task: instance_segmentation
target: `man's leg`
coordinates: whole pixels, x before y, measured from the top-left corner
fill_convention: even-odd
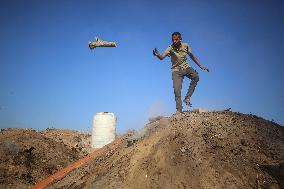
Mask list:
[[[187,76],[190,80],[191,78],[191,80],[187,93],[185,97],[186,100],[188,98],[189,100],[192,95],[199,80],[199,76],[197,71],[190,67],[185,71],[187,71],[186,78]]]
[[[172,71],[172,76],[174,92],[175,96],[176,106],[177,111],[178,111],[182,112],[182,108],[181,93],[183,78],[183,77],[180,73],[179,71],[174,71],[173,73]]]

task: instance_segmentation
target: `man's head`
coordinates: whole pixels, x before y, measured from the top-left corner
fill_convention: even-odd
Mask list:
[[[180,33],[179,32],[175,32],[173,33],[172,34],[172,40],[173,44],[172,44],[174,48],[179,48],[180,47],[182,38]]]

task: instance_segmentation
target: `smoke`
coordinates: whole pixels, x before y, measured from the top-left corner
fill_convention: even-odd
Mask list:
[[[138,140],[142,140],[144,138],[148,136],[152,133],[159,131],[159,129],[163,128],[169,125],[170,124],[169,119],[169,118],[162,116],[156,116],[158,117],[149,118],[149,120],[150,122],[144,126],[144,127],[139,130],[132,130],[131,133],[130,132],[127,140],[128,146],[130,146],[137,142]]]
[[[152,102],[149,107],[148,114],[148,116],[149,120],[159,116],[165,115],[166,113],[167,108],[166,107],[165,103],[161,101],[155,101],[157,102]]]
[[[129,133],[128,131],[129,135],[127,141],[128,142],[128,146],[131,146],[132,145],[139,140],[143,139],[146,135],[147,136],[154,131],[155,131],[159,128],[163,127],[168,124],[168,119],[164,116],[162,116],[166,114],[167,107],[166,109],[166,104],[160,101],[155,101],[150,104],[147,114],[147,120],[145,120],[145,126],[138,130],[131,130]]]

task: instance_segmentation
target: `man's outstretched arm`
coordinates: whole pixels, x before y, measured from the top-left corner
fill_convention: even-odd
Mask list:
[[[193,54],[194,53],[189,52],[189,55],[190,57],[200,68],[209,72],[209,69],[205,66],[202,65],[199,61]]]
[[[165,52],[161,55],[159,53],[157,49],[155,48],[153,51],[153,55],[156,56],[161,60],[162,60],[169,54]]]

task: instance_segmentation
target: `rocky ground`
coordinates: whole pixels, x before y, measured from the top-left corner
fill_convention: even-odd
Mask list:
[[[284,188],[284,127],[256,116],[227,111],[220,112],[186,112],[181,115],[174,115],[170,117],[160,117],[154,119],[141,130],[130,132],[120,138],[124,141],[116,150],[107,150],[105,154],[94,159],[55,183],[51,184],[48,188]],[[73,151],[71,146],[76,146],[76,139],[68,145],[70,140],[54,139],[48,133],[40,133],[30,130],[14,130],[8,129],[1,132],[0,139],[1,160],[0,169],[0,188],[11,187],[25,187],[32,182],[36,181],[49,174],[53,173],[88,152],[88,147],[81,147],[89,144],[78,139],[77,145],[82,146]],[[43,159],[46,159],[46,166],[41,166]],[[54,165],[52,169],[47,169],[49,164]],[[40,171],[44,176],[36,177]]]

